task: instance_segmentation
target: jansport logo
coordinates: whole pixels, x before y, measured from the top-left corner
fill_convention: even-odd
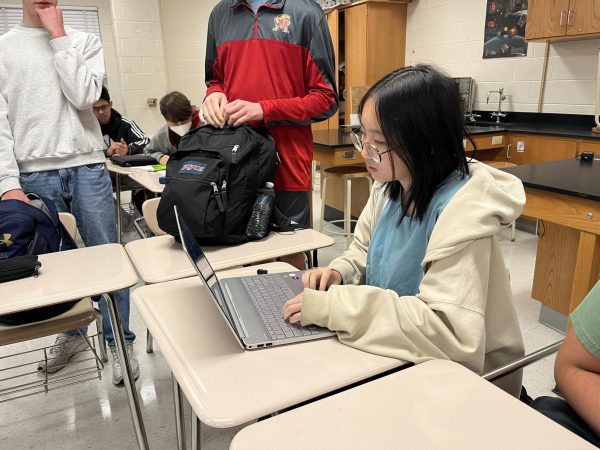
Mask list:
[[[186,174],[199,175],[203,173],[208,164],[203,162],[195,161],[186,161],[178,172],[180,174]]]
[[[291,25],[291,19],[290,15],[286,14],[282,14],[277,16],[274,18],[275,27],[271,30],[274,31],[281,31],[285,33],[289,33],[288,27]]]

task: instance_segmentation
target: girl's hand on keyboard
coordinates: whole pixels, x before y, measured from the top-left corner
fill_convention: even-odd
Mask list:
[[[284,305],[282,311],[283,315],[283,319],[291,323],[300,323],[301,317],[301,310],[303,298],[303,293],[300,293],[295,297],[287,301]]]
[[[321,267],[316,269],[304,272],[302,280],[304,287],[317,290],[326,291],[332,284],[342,284],[342,276],[338,271],[325,267]]]

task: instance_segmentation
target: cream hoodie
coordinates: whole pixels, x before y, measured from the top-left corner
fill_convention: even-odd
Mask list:
[[[470,165],[471,177],[445,207],[434,228],[422,263],[425,273],[416,296],[399,296],[395,291],[364,285],[368,245],[388,198],[383,184],[375,183],[372,193],[357,223],[353,242],[346,252],[328,266],[341,273],[345,285],[335,285],[325,292],[305,289],[302,308],[302,325],[316,324],[336,331],[340,342],[365,351],[416,363],[432,359],[447,359],[455,361],[478,373],[488,371],[523,355],[524,349],[518,320],[515,312],[508,274],[496,237],[501,225],[509,223],[520,215],[525,202],[525,195],[521,181],[513,176],[473,160]],[[520,394],[522,372],[518,372],[495,383],[516,397]]]

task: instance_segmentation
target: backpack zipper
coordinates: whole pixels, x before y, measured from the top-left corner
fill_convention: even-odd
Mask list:
[[[217,204],[221,213],[225,213],[225,208],[223,200],[221,196],[221,192],[220,192],[216,183],[214,182],[210,182],[210,183],[213,188],[213,190]]]
[[[224,178],[223,180],[221,190],[221,192],[222,200],[225,206],[228,204],[227,197],[227,182]]]
[[[241,145],[235,145],[233,146],[232,151],[232,162],[233,164],[237,164],[237,151],[240,146]]]

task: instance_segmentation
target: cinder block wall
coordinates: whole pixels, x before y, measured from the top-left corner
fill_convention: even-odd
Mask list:
[[[486,0],[414,0],[408,6],[406,53],[406,64],[429,62],[440,65],[453,76],[468,76],[474,78],[477,86],[474,109],[485,110],[495,110],[497,106],[497,95],[493,96],[494,102],[486,105],[487,91],[504,87],[508,100],[503,108],[514,111],[536,111],[539,98],[545,43],[529,42],[527,57],[491,59],[482,60]],[[600,39],[551,43],[542,113],[594,114],[595,107],[597,67]]]

